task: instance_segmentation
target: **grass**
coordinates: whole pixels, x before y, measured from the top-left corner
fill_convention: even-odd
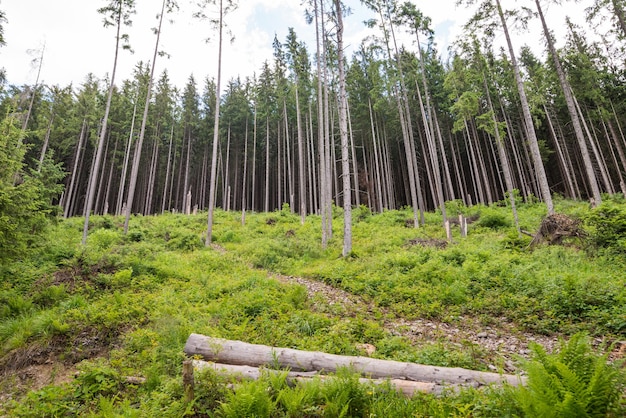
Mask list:
[[[592,234],[596,230],[608,231],[593,224],[595,218],[606,222],[606,213],[620,217],[620,202],[611,202],[610,210],[597,213],[582,204],[557,199],[557,210],[589,221],[590,238],[563,246],[528,247],[531,237],[518,236],[505,206],[463,208],[458,202],[450,202],[450,214],[462,211],[481,216],[465,238],[453,229],[453,242],[441,249],[417,244],[446,238],[438,213],[426,213],[426,223],[418,229],[405,227],[412,214],[409,209],[373,214],[360,207],[355,211],[353,255],[341,258],[341,210],[335,210],[334,235],[327,249],[321,249],[320,217],[311,214],[303,225],[288,207],[270,214],[248,213],[242,226],[240,213],[215,212],[214,240],[224,251],[203,246],[207,215],[167,214],[155,217],[133,216],[128,236],[122,233],[123,218],[94,215],[87,246],[81,247],[82,219],[60,220],[49,228],[49,239],[0,270],[0,369],[9,374],[30,359],[45,356],[79,371],[78,378],[68,383],[34,388],[0,383],[0,391],[13,399],[0,406],[0,413],[12,416],[394,416],[523,416],[530,394],[518,395],[509,388],[464,391],[437,397],[423,394],[406,400],[387,388],[359,385],[353,372],[341,372],[331,384],[318,381],[292,387],[274,376],[228,388],[229,381],[218,375],[202,374],[195,402],[186,405],[180,379],[184,343],[191,332],[254,343],[361,356],[359,344],[367,343],[376,346],[375,357],[437,365],[487,370],[490,364],[503,364],[505,359],[470,342],[455,345],[443,337],[420,343],[383,327],[385,320],[428,320],[463,325],[461,318],[475,318],[477,323],[496,323],[505,319],[519,332],[561,336],[586,335],[609,342],[623,339],[626,328],[626,262],[618,255],[623,241],[618,228],[604,248]],[[269,272],[323,282],[359,297],[369,306],[365,311],[326,302],[321,297],[309,297],[304,286],[273,280]],[[540,204],[519,204],[520,224],[523,230],[536,231],[545,213]],[[619,397],[606,395],[612,402],[607,414],[623,411]],[[143,385],[127,384],[125,376],[142,376],[147,380]],[[618,391],[624,374],[616,371],[610,382]],[[607,367],[605,359],[590,365]],[[589,356],[603,356],[590,347]]]

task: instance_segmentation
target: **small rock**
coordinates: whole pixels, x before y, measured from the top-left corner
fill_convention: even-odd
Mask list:
[[[487,338],[488,336],[489,335],[485,332],[481,332],[477,334],[477,337],[480,338]]]
[[[493,365],[489,364],[488,367],[489,369],[493,371],[497,371],[497,368]]]

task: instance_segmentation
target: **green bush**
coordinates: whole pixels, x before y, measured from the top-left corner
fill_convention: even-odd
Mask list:
[[[626,407],[621,401],[626,381],[624,373],[617,364],[609,364],[607,356],[598,354],[594,351],[587,335],[580,333],[572,336],[569,342],[563,342],[558,352],[554,354],[547,354],[544,348],[536,344],[531,347],[534,353],[532,360],[525,365],[528,375],[528,385],[517,390],[516,398],[525,414],[530,417],[591,417],[626,416]]]
[[[618,254],[626,254],[626,205],[617,203],[612,201],[606,201],[590,212],[585,220],[587,225],[591,227],[589,233],[589,239],[593,246],[605,249]]]
[[[483,227],[493,229],[495,230],[503,228],[507,228],[511,226],[511,221],[504,215],[500,213],[486,213],[481,216],[476,225]]]

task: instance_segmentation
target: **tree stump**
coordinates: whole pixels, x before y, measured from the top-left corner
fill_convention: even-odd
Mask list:
[[[533,247],[542,243],[547,243],[550,245],[563,245],[566,238],[583,238],[585,234],[580,225],[580,220],[572,218],[564,214],[555,213],[544,218],[537,233],[531,242],[530,246]]]

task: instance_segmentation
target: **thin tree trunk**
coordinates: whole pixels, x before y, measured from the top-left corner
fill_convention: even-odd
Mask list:
[[[269,212],[270,178],[270,172],[269,168],[270,166],[270,162],[269,135],[269,115],[266,118],[266,139],[265,143],[266,149],[265,174],[265,193],[264,212]]]
[[[592,196],[596,205],[601,204],[601,196],[596,176],[593,167],[576,108],[573,98],[571,88],[564,71],[557,53],[552,36],[547,26],[539,0],[535,0],[536,5],[548,47],[549,52],[553,59],[557,75],[565,98],[566,104],[572,123],[574,131],[579,147],[588,182],[592,192]]]
[[[514,189],[509,161],[504,146],[503,139],[501,138],[499,126],[494,107],[492,101],[486,76],[483,72],[483,79],[487,101],[492,117],[494,128],[494,134],[499,157],[503,172],[506,186],[506,192],[508,193],[516,228],[518,232],[518,236],[521,235],[521,231],[516,206]]]
[[[248,148],[248,117],[246,116],[245,132],[244,145],[244,158],[242,186],[241,210],[242,214],[241,217],[241,221],[242,225],[245,225],[246,205],[246,198],[247,192],[246,188],[247,170]]]
[[[257,139],[257,115],[256,100],[255,102],[253,124],[253,152],[252,163],[251,192],[251,211],[257,211],[256,204],[256,161]]]
[[[361,204],[360,199],[360,194],[358,176],[358,170],[356,153],[355,149],[354,140],[350,110],[349,101],[346,101],[348,126],[350,142],[350,146],[352,163],[353,179],[355,198],[355,206],[359,208]]]
[[[155,46],[146,96],[146,100],[144,106],[144,110],[139,138],[135,150],[135,155],[133,159],[133,164],[131,170],[131,175],[127,200],[126,203],[126,214],[124,226],[125,235],[128,231],[129,222],[133,204],[135,189],[137,181],[141,153],[147,121],[152,87],[154,78],[154,72],[156,64],[156,57],[157,57],[162,24],[165,8],[166,0],[163,0],[161,12],[159,19],[158,29],[156,33],[157,38],[156,39]]]
[[[44,142],[40,156],[38,167],[38,172],[42,172],[41,171],[49,143],[49,141],[53,124],[54,118],[54,113],[51,105],[51,109],[50,120],[48,124],[45,136]]]
[[[87,197],[84,210],[85,218],[82,239],[82,245],[86,245],[87,235],[89,227],[89,220],[95,196],[95,185],[100,167],[104,142],[105,138],[112,98],[114,90],[114,84],[118,58],[121,27],[122,5],[124,4],[120,1],[117,16],[117,28],[115,48],[114,61],[104,114],[103,119],[103,124],[100,133],[95,159],[95,163],[89,177],[87,189]]]
[[[524,124],[527,132],[528,142],[531,152],[535,176],[538,183],[542,198],[546,206],[548,214],[554,214],[554,208],[552,198],[538,144],[531,113],[517,61],[504,14],[500,4],[500,0],[496,0],[497,10],[501,21],[508,47],[512,66],[521,103],[522,110],[524,117]]]
[[[170,182],[170,172],[172,164],[172,150],[173,140],[174,124],[172,124],[168,149],[168,156],[166,170],[166,175],[164,185],[161,212],[162,214],[165,213],[166,208],[167,196],[168,189],[172,190],[168,187]]]
[[[115,166],[115,157],[117,152],[118,142],[118,136],[116,138],[114,149],[111,159],[111,161],[105,194],[105,200],[103,212],[104,215],[108,214],[108,210],[110,206],[109,203],[109,199],[112,182],[113,173]]]
[[[87,122],[84,118],[82,125],[78,143],[76,150],[72,172],[71,177],[70,184],[67,190],[66,196],[64,200],[64,218],[68,218],[72,212],[71,211],[72,202],[75,200],[75,184],[77,177],[77,171],[81,157],[82,153],[81,152],[83,146],[83,142],[87,132]]]
[[[207,227],[206,247],[210,245],[212,241],[216,187],[217,165],[217,154],[219,134],[220,108],[220,90],[221,76],[223,29],[223,1],[219,0],[219,18],[218,65],[216,87],[215,117],[214,120],[214,133],[212,155],[210,184],[209,191],[209,201]]]
[[[335,0],[337,24],[336,32],[338,51],[339,93],[338,104],[339,102],[339,122],[341,142],[342,175],[343,195],[344,223],[343,231],[344,233],[342,256],[346,257],[352,252],[352,214],[351,191],[349,149],[347,110],[346,83],[344,65],[343,34],[344,29],[342,5],[340,0]]]

